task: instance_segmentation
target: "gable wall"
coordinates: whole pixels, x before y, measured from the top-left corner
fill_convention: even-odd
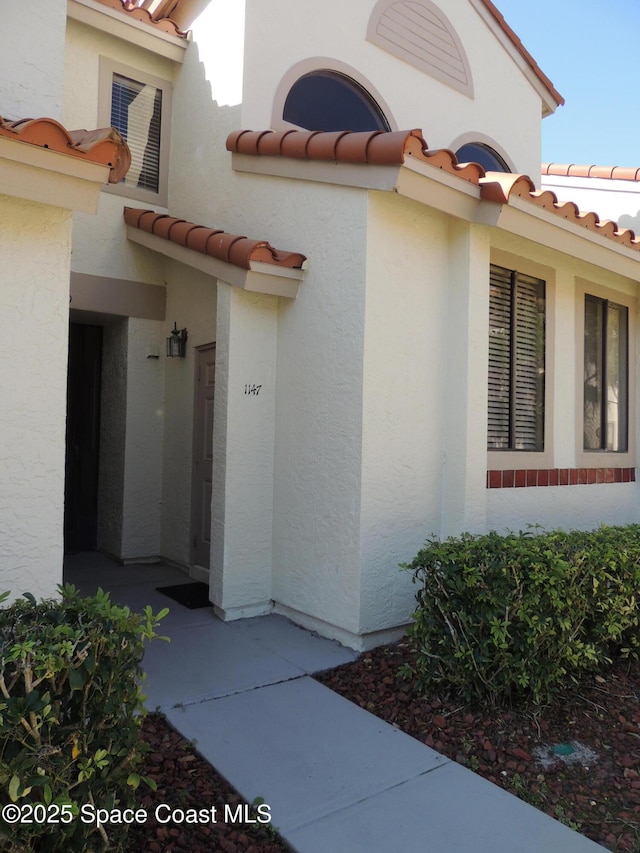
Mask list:
[[[504,148],[514,162],[515,170],[536,176],[539,172],[541,104],[539,97],[468,0],[448,0],[440,6],[457,32],[469,59],[476,95],[473,100],[366,41],[367,23],[374,4],[372,0],[327,0],[321,7],[316,4],[302,4],[296,0],[274,0],[266,5],[260,0],[247,0],[245,66],[242,118],[242,127],[260,129],[272,126],[272,105],[279,82],[291,67],[310,57],[329,57],[350,65],[367,79],[389,105],[397,129],[422,128],[430,147],[448,147],[463,134],[480,132],[492,138]]]

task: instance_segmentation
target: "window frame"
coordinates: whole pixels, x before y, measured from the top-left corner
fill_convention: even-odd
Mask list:
[[[554,442],[553,427],[554,373],[555,309],[556,269],[502,250],[492,249],[489,263],[545,281],[545,350],[544,359],[545,371],[544,394],[544,420],[543,424],[544,446],[542,451],[531,451],[515,449],[487,449],[487,470],[505,470],[550,468],[553,464],[553,446]],[[488,362],[489,334],[488,336],[490,271],[490,266],[487,270],[487,304],[486,325],[487,367],[485,372],[488,404]],[[485,417],[485,429],[487,433],[486,447],[488,440],[488,410]]]
[[[635,362],[635,343],[636,331],[635,327],[636,301],[633,295],[582,279],[576,279],[576,461],[578,467],[601,467],[595,464],[595,460],[600,459],[603,467],[613,468],[624,467],[635,467],[636,445],[635,437],[636,423]],[[585,305],[587,296],[627,308],[628,325],[627,334],[627,451],[615,451],[603,449],[584,449],[584,368],[585,346]]]
[[[117,74],[131,79],[142,84],[151,86],[162,91],[162,108],[160,126],[160,136],[158,182],[158,192],[124,183],[104,185],[103,190],[112,194],[165,207],[168,205],[168,180],[170,145],[172,84],[169,80],[163,79],[131,67],[105,56],[100,56],[99,67],[98,111],[98,127],[108,127],[112,125],[111,116],[113,74]]]

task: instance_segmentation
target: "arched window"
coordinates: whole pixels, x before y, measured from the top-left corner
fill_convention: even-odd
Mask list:
[[[459,162],[473,162],[478,163],[487,171],[511,172],[511,170],[503,158],[490,146],[479,142],[471,142],[462,146],[456,151],[456,155]]]
[[[285,121],[307,130],[322,131],[338,131],[342,130],[359,131],[379,130],[386,131],[391,129],[386,117],[376,102],[363,87],[346,75],[330,70],[317,70],[300,77],[293,85],[289,91],[284,104],[283,117]]]

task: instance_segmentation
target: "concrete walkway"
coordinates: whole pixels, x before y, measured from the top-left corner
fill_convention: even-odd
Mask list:
[[[169,605],[170,613],[162,622],[162,633],[171,636],[171,644],[155,641],[145,655],[147,707],[161,710],[182,735],[196,742],[196,748],[250,803],[259,796],[270,806],[274,826],[297,853],[524,853],[595,853],[604,849],[336,694],[310,677],[315,673],[354,659],[356,653],[309,633],[277,615],[225,623],[218,620],[211,609],[188,610],[157,592],[154,587],[189,581],[184,574],[166,565],[119,567],[97,554],[83,554],[67,559],[65,578],[90,595],[100,586],[110,591],[113,600],[139,610],[149,603],[155,612]]]

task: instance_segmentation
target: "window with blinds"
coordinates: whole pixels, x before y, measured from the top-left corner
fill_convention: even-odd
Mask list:
[[[159,189],[160,171],[160,151],[163,98],[162,89],[149,84],[140,82],[118,73],[113,73],[111,99],[111,123],[126,139],[132,154],[132,165],[122,183],[158,193]]]
[[[544,450],[545,314],[545,281],[491,264],[490,278],[489,349],[488,404],[488,450],[540,451]]]
[[[628,309],[624,306],[590,295],[585,295],[583,445],[586,451],[597,450],[615,452],[626,452],[628,447]]]

